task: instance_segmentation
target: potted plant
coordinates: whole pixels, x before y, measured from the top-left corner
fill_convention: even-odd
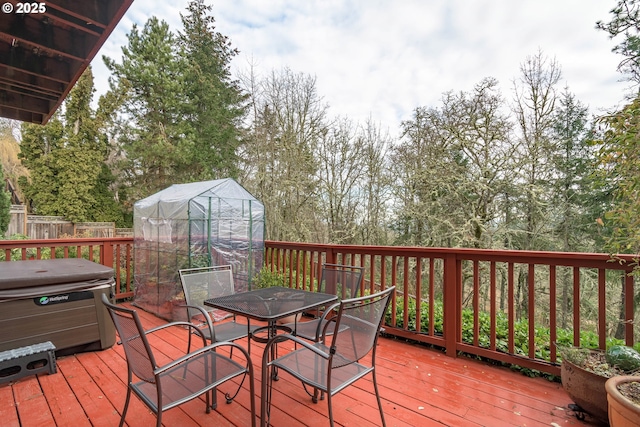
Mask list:
[[[605,389],[607,394],[608,406],[608,414],[609,422],[611,427],[631,427],[640,426],[640,376],[636,375],[626,375],[622,376],[615,376],[607,380],[605,384]]]
[[[640,367],[640,354],[630,347],[622,346],[612,346],[606,351],[572,347],[566,348],[559,348],[559,352],[562,358],[561,377],[563,387],[569,396],[576,404],[576,413],[579,418],[583,418],[585,412],[604,423],[609,421],[609,406],[605,384],[611,378],[618,378],[627,375]],[[632,424],[636,426],[640,424]]]
[[[607,362],[612,365],[618,367],[630,375],[615,376],[606,381],[605,388],[607,394],[608,408],[608,416],[611,427],[628,427],[640,425],[640,381],[640,353],[630,347],[622,346],[613,346],[607,352]]]

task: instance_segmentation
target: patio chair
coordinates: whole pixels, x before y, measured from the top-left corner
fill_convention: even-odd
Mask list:
[[[204,307],[203,303],[206,299],[234,294],[235,290],[231,265],[221,265],[217,266],[185,269],[178,270],[185,298],[185,307],[187,311],[187,319],[196,326],[208,341],[214,342],[233,341],[247,337],[257,328],[251,326],[248,318],[246,324],[237,322],[235,315],[209,307]],[[231,403],[242,387],[242,381],[233,394],[225,393],[227,403]],[[187,345],[187,352],[191,352],[191,333]],[[247,341],[247,350],[250,355],[251,349],[251,339]]]
[[[203,347],[186,354],[163,365],[158,365],[155,355],[148,341],[148,336],[167,327],[180,326],[198,330],[192,323],[182,321],[170,323],[145,331],[135,310],[115,305],[109,302],[105,294],[101,297],[112,318],[125,352],[128,372],[127,393],[119,426],[123,426],[128,408],[132,390],[148,408],[157,415],[157,427],[161,427],[163,412],[206,393],[206,414],[217,407],[216,387],[225,382],[238,376],[248,374],[251,404],[251,425],[255,427],[254,377],[252,364],[248,352],[239,345],[231,342],[220,342],[207,345],[206,339],[201,335]],[[244,357],[244,363],[240,363],[216,351],[224,348],[237,349]]]
[[[324,264],[322,270],[321,278],[318,287],[319,292],[337,295],[340,299],[353,298],[358,296],[364,268],[363,267],[335,264]],[[320,315],[320,311],[318,310],[315,318],[309,321],[301,322],[297,321],[284,325],[292,329],[294,335],[313,341],[317,341],[326,323]]]
[[[247,319],[247,323],[239,323],[232,314],[208,307],[204,307],[203,303],[206,299],[234,294],[235,291],[231,265],[185,269],[178,270],[185,298],[188,320],[198,327],[208,340],[213,342],[230,341],[248,337],[254,328]],[[250,355],[251,343],[248,339],[247,349]],[[232,320],[224,321],[232,317]],[[188,350],[190,351],[190,339]]]
[[[333,315],[331,309],[324,312],[322,320],[328,320],[326,329],[318,342],[310,342],[290,334],[278,335],[269,341],[264,351],[262,368],[261,421],[263,425],[268,425],[273,383],[271,370],[275,369],[279,372],[287,372],[303,383],[320,391],[326,395],[330,425],[334,426],[332,403],[333,396],[366,375],[371,373],[378,406],[383,426],[386,426],[375,374],[376,350],[377,339],[390,299],[396,287],[392,287],[375,294],[343,300],[336,305],[337,314]],[[286,341],[292,341],[301,347],[285,355],[270,360],[270,347]],[[361,360],[369,354],[368,363]],[[334,332],[330,337],[326,334],[330,329]]]

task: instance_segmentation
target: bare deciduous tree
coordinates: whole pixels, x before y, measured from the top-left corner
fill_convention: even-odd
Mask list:
[[[260,80],[255,76],[243,79],[245,86],[251,85],[251,102],[252,120],[250,133],[243,154],[246,166],[251,173],[247,174],[244,183],[265,205],[267,216],[267,238],[277,240],[308,241],[317,240],[314,232],[315,216],[317,209],[317,174],[318,162],[314,155],[314,149],[326,131],[325,117],[327,108],[317,93],[315,78],[301,74],[294,74],[289,68],[274,72],[266,78]]]

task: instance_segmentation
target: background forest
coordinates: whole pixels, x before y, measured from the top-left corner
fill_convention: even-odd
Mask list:
[[[593,116],[562,82],[562,65],[539,50],[524,57],[509,93],[500,93],[496,79],[486,76],[470,92],[447,91],[438,106],[416,106],[411,116],[401,123],[401,135],[391,135],[374,122],[358,123],[347,117],[335,117],[317,90],[315,78],[284,67],[262,76],[250,69],[232,76],[230,64],[237,52],[230,39],[216,31],[212,7],[193,0],[181,16],[183,27],[176,31],[154,16],[141,28],[131,28],[121,62],[103,57],[111,73],[108,92],[94,104],[94,80],[88,68],[47,126],[0,122],[1,173],[13,181],[34,215],[60,215],[72,221],[115,221],[118,227],[131,227],[132,203],[175,183],[233,177],[265,204],[267,218],[266,239],[330,243],[638,253],[638,187],[640,180],[638,140],[640,100],[634,92],[622,110]],[[640,6],[638,0],[621,0],[611,12],[610,22],[599,22],[594,30],[623,40],[613,49],[622,55],[620,73],[634,83],[640,82],[638,30]]]

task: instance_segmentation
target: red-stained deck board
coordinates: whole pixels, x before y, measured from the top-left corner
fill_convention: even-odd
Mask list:
[[[14,399],[12,388],[8,386],[0,386],[0,418],[7,427],[16,427],[20,426],[19,421],[17,410],[16,403]]]
[[[104,361],[101,355],[106,354],[117,355],[113,352],[95,352],[83,354],[77,358],[80,363],[113,406],[119,417],[124,406],[126,394],[126,361],[118,356]],[[130,403],[127,416],[128,419],[134,419],[142,424],[155,425],[155,416],[139,399],[133,398]],[[118,377],[122,381],[116,381]],[[123,377],[118,376],[124,373]]]
[[[378,350],[377,375],[387,426],[403,427],[414,426],[571,426],[590,426],[590,420],[580,421],[565,408],[571,401],[559,384],[539,378],[530,378],[508,369],[461,357],[453,359],[438,351],[396,340],[380,338]],[[53,375],[43,374],[0,385],[0,426],[118,426],[126,394],[126,362],[122,346],[117,345],[107,350],[58,358],[59,372]],[[328,426],[327,399],[313,404],[299,382],[282,372],[279,381],[274,383],[270,425],[279,427]],[[218,409],[205,414],[204,396],[165,412],[163,426],[250,426],[250,403],[249,384],[245,382],[237,398],[227,405],[222,394],[218,393]],[[371,427],[381,425],[371,375],[333,397],[333,404],[336,426]],[[181,328],[171,328],[155,334],[150,342],[161,359],[175,358],[185,352],[187,331]],[[154,425],[156,418],[137,397],[132,396],[126,422],[129,427]],[[261,358],[264,345],[252,342],[251,350],[256,379],[255,399],[257,416],[260,408]],[[139,310],[142,323],[148,328],[163,324],[164,320]],[[234,391],[240,379],[222,385],[219,391]],[[246,348],[247,339],[237,341]],[[278,351],[290,351],[289,347],[283,346]]]
[[[111,401],[106,397],[104,393],[81,364],[76,356],[71,356],[58,359],[58,369],[67,380],[73,392],[84,409],[93,426],[97,427],[117,425],[119,418],[118,412]]]
[[[56,425],[65,425],[79,427],[91,427],[91,424],[84,411],[84,409],[68,384],[64,375],[39,375],[38,379],[50,410],[54,418]]]
[[[24,378],[13,386],[13,391],[15,400],[15,404],[18,410],[18,414],[20,419],[21,425],[37,427],[44,426],[51,426],[55,425],[54,419],[48,408],[46,400],[36,376],[33,376],[28,378]]]

